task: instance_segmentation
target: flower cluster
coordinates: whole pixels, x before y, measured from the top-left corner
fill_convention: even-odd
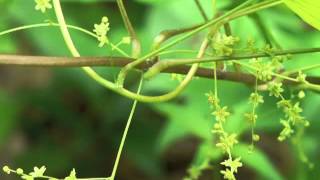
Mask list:
[[[35,0],[36,5],[35,8],[37,10],[39,10],[43,13],[45,13],[47,9],[51,9],[52,7],[51,3],[49,2],[52,0]]]
[[[234,180],[236,179],[234,175],[236,173],[237,173],[239,167],[242,167],[242,163],[240,162],[241,158],[237,158],[233,160],[231,159],[233,158],[230,158],[221,163],[223,165],[226,167],[226,170],[222,170],[221,172],[224,176],[224,178],[230,180]]]
[[[270,96],[274,96],[281,99],[277,104],[278,108],[281,108],[285,116],[285,119],[280,119],[280,123],[284,126],[278,137],[278,141],[283,141],[291,136],[294,132],[294,127],[301,125],[301,126],[305,127],[309,126],[309,121],[308,121],[301,115],[302,111],[301,107],[299,102],[294,103],[290,100],[285,99],[282,95],[283,90],[284,91],[282,87],[282,83],[274,82],[270,82],[268,85],[269,94]],[[301,97],[304,96],[299,93]],[[302,78],[303,81],[304,77],[299,77]]]
[[[102,47],[109,42],[107,36],[107,34],[110,29],[109,24],[110,26],[109,21],[109,20],[105,15],[103,18],[102,16],[101,23],[99,24],[94,24],[94,30],[93,30],[96,34],[98,41],[100,42],[98,46],[101,47]]]
[[[15,173],[21,177],[21,179],[26,180],[44,179],[53,180],[58,180],[58,179],[53,177],[47,176],[44,175],[45,171],[46,171],[46,167],[45,166],[39,167],[41,168],[35,167],[34,166],[33,172],[27,173],[29,174],[24,173],[24,170],[20,168],[19,168],[15,170],[9,168],[11,167],[5,166],[3,167],[3,171],[7,174]],[[74,169],[69,173],[71,174],[63,179],[65,180],[77,180],[75,169]]]
[[[273,81],[269,83],[268,84],[269,95],[271,96],[274,96],[278,98],[284,90],[282,87],[282,83],[273,82]]]
[[[245,117],[249,123],[251,127],[251,143],[250,150],[253,150],[254,146],[254,142],[261,140],[259,135],[255,133],[254,128],[256,124],[256,119],[257,121],[258,116],[256,113],[256,109],[260,103],[261,104],[264,103],[263,95],[262,97],[257,91],[257,86],[255,92],[251,93],[250,97],[249,98],[249,102],[252,106],[252,111],[248,113],[245,113]]]
[[[252,92],[249,98],[249,103],[253,105],[254,106],[258,106],[260,104],[264,103],[263,95],[262,97],[259,93],[255,92],[253,94]]]
[[[309,126],[309,121],[308,121],[301,115],[302,111],[299,102],[298,102],[294,104],[289,100],[288,100],[283,99],[278,102],[278,107],[282,108],[283,111],[285,115],[285,118],[286,120],[281,119],[280,122],[283,126],[283,130],[281,131],[279,136],[278,139],[279,141],[283,141],[288,138],[292,135],[294,131],[293,128],[294,127],[298,125],[303,125],[301,126],[305,127]]]
[[[215,52],[215,54],[222,56],[230,56],[234,53],[233,48],[240,39],[238,38],[240,37],[228,36],[224,34],[223,35],[217,34],[217,35],[212,42],[213,43],[212,46]]]
[[[260,59],[259,58],[255,58],[250,61],[251,66],[255,68],[256,69],[256,73],[255,74],[258,79],[262,81],[267,81],[272,80],[272,78],[275,73],[276,72],[283,68],[283,62],[288,59],[288,56],[272,56],[272,57],[271,61],[264,62]]]
[[[218,141],[215,145],[220,148],[223,152],[227,154],[229,158],[220,164],[226,166],[225,170],[220,171],[223,175],[225,179],[230,180],[235,180],[235,173],[237,173],[237,169],[243,165],[240,161],[240,157],[234,160],[233,161],[231,152],[234,146],[238,143],[237,136],[235,133],[229,133],[224,130],[224,125],[227,119],[230,115],[230,113],[227,106],[222,107],[220,106],[220,102],[216,94],[215,94],[211,92],[207,94],[206,94],[211,107],[215,111],[211,114],[214,115],[216,119],[216,121],[213,127],[212,133],[216,134],[218,137]]]

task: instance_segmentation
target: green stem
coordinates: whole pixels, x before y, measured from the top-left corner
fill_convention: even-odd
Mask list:
[[[213,14],[216,10],[216,0],[211,0],[211,3]]]
[[[177,54],[196,54],[199,52],[195,50],[190,50],[184,49],[186,50],[180,49],[177,50],[167,50],[162,52],[157,55],[161,56],[160,55]],[[206,52],[205,55],[209,56],[213,56],[213,54]]]
[[[270,57],[270,54],[263,52],[259,53],[251,54],[240,55],[226,56],[221,56],[211,57],[199,59],[183,59],[179,60],[175,59],[176,60],[171,60],[161,61],[152,66],[144,75],[144,77],[149,79],[153,77],[165,69],[176,66],[189,64],[198,63],[218,62],[221,61],[242,60],[254,58],[265,57]],[[294,54],[298,54],[311,53],[320,52],[320,48],[307,48],[305,49],[299,49],[283,50],[279,50],[272,52],[272,55],[276,56],[283,55]]]
[[[313,84],[308,82],[304,82],[306,83],[300,83],[302,85],[299,85],[300,88],[313,90],[316,91],[320,91],[320,85]],[[298,83],[300,82],[297,79],[293,78],[290,77],[282,74],[274,73],[273,71],[272,75],[275,77],[279,77],[277,78],[283,79],[297,83]],[[242,63],[237,61],[233,61],[233,62],[241,65],[242,66],[246,67],[255,71],[257,71],[257,68],[254,67],[245,63]]]
[[[125,142],[127,136],[132,120],[136,107],[138,101],[136,100],[134,100],[134,102],[130,112],[130,114],[127,121],[126,126],[123,133],[121,140],[121,141],[117,154],[116,158],[112,172],[111,177],[112,180],[115,178],[118,166],[121,156]],[[138,87],[137,94],[139,94],[141,90],[143,82],[143,79],[142,76]]]
[[[190,27],[175,29],[165,30],[163,31],[158,35],[154,38],[152,46],[152,50],[156,50],[160,48],[161,44],[168,40],[169,39],[180,34],[182,34],[193,30],[199,27],[204,24],[199,24],[201,25],[195,25]]]
[[[304,72],[302,71],[308,71],[314,69],[320,68],[320,64],[315,64],[313,65],[305,66],[305,67],[292,70],[286,71],[288,72],[283,73],[284,75],[288,75],[296,73],[300,71]]]
[[[40,23],[28,25],[18,27],[2,31],[1,33],[0,31],[0,36],[15,32],[23,30],[36,28],[43,27],[49,27],[53,26],[56,27],[60,27],[60,25],[56,23],[50,22],[48,23]],[[67,25],[66,24],[67,28],[77,30],[93,37],[97,39],[98,38],[97,35],[83,28],[76,26],[71,25]],[[121,49],[117,47],[113,43],[109,42],[109,43],[111,46],[113,48],[121,54],[126,57],[129,57],[129,55]]]
[[[117,3],[123,20],[126,28],[129,33],[129,34],[132,39],[132,56],[133,58],[137,58],[140,55],[141,51],[141,44],[136,34],[128,16],[124,5],[123,2],[123,0],[117,0]]]
[[[199,13],[200,11],[202,18],[203,16],[204,21],[208,21],[209,20],[208,17],[205,12],[199,0],[194,0],[196,4],[198,9],[199,9]]]
[[[281,0],[266,0],[248,7],[246,8],[241,9],[241,10],[234,14],[230,17],[230,20],[236,19],[236,18],[244,16],[258,11],[272,7],[283,3],[283,1]]]

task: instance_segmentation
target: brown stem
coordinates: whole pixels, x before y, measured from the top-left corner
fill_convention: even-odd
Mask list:
[[[96,66],[118,67],[122,67],[135,60],[130,58],[116,57],[59,57],[37,56],[11,55],[0,55],[0,66],[11,66],[34,67],[73,67]],[[254,85],[255,81],[255,77],[251,74],[236,72],[230,72],[218,71],[217,76],[219,80],[224,80],[241,83],[249,85]],[[166,73],[187,74],[190,69],[190,66],[184,65],[177,66],[162,70],[162,73]],[[212,78],[214,77],[212,69],[206,68],[198,68],[195,76],[199,77],[208,78]],[[145,62],[135,68],[138,70],[145,70],[153,66],[155,64],[151,62]],[[308,76],[307,79],[310,83],[316,84],[320,84],[320,77]],[[286,81],[285,80],[285,84],[290,85],[297,85],[297,83]]]

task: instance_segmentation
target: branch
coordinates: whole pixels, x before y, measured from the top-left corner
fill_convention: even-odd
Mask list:
[[[268,52],[260,52],[252,54],[244,54],[229,56],[217,56],[199,59],[185,59],[175,60],[177,59],[172,60],[160,61],[158,62],[145,73],[144,76],[146,78],[150,78],[161,72],[165,69],[176,66],[197,63],[220,62],[219,61],[241,60],[256,58],[275,56],[287,55],[294,54],[298,54],[313,53],[320,52],[320,48],[310,48],[306,49],[298,49],[282,50],[278,50],[267,53]]]
[[[0,55],[0,66],[8,66],[13,67],[17,66],[28,67],[76,67],[95,66],[118,67],[123,67],[134,60],[130,58],[116,57],[59,57],[37,56],[9,55]],[[247,73],[233,72],[217,71],[217,78],[220,80],[224,80],[241,83],[248,85],[255,85],[255,77],[252,75]],[[165,69],[160,73],[173,73],[185,75],[190,70],[190,66],[184,65],[180,65]],[[213,70],[208,68],[199,68],[194,76],[205,78],[213,78],[214,74]],[[141,64],[134,69],[144,71],[152,67],[156,62],[146,62]],[[320,84],[320,78],[316,77],[308,76],[307,79],[310,83]],[[296,85],[297,83],[286,81],[285,80],[285,84],[290,85]]]

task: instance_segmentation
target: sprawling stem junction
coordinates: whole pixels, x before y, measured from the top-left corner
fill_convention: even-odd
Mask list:
[[[306,89],[320,92],[320,77],[307,76],[303,72],[320,67],[320,63],[287,71],[283,68],[283,61],[287,59],[287,55],[296,54],[315,53],[320,52],[320,48],[288,49],[284,50],[272,35],[255,12],[281,4],[283,0],[265,0],[252,4],[256,0],[250,0],[225,13],[217,13],[213,19],[209,19],[199,1],[195,0],[196,5],[206,23],[185,28],[162,31],[154,40],[151,52],[141,57],[141,44],[131,23],[124,5],[123,0],[116,0],[119,9],[130,38],[126,37],[116,45],[109,41],[106,35],[109,26],[107,17],[102,18],[101,24],[95,24],[95,30],[96,34],[77,26],[68,25],[65,21],[61,6],[60,0],[53,0],[53,6],[58,23],[51,22],[28,25],[15,28],[0,32],[0,36],[22,30],[41,27],[59,27],[64,40],[67,47],[73,57],[24,56],[20,55],[6,55],[0,54],[0,65],[13,66],[58,67],[81,67],[86,74],[101,85],[121,95],[134,100],[133,104],[120,144],[111,176],[106,178],[91,178],[99,180],[114,180],[134,112],[138,101],[151,103],[167,101],[176,97],[185,89],[195,76],[209,78],[214,78],[214,94],[209,94],[209,99],[215,110],[212,114],[217,118],[212,132],[219,136],[217,145],[230,157],[221,164],[227,167],[221,171],[225,179],[235,180],[234,175],[242,165],[241,158],[233,158],[231,150],[238,141],[235,133],[226,132],[223,125],[230,114],[227,110],[227,106],[221,107],[218,95],[217,80],[227,80],[241,83],[255,87],[255,91],[249,98],[252,104],[252,111],[244,116],[251,122],[252,146],[254,141],[258,141],[259,137],[254,130],[255,122],[257,118],[256,111],[257,105],[263,102],[262,96],[258,94],[258,90],[267,90],[270,94],[281,99],[277,105],[283,107],[287,121],[281,121],[285,128],[280,134],[281,141],[293,134],[293,129],[296,122],[303,122],[303,126],[308,126],[307,121],[300,114],[302,110],[298,103],[292,104],[291,99],[287,99],[281,94],[284,90],[281,85],[290,85],[300,89]],[[230,21],[251,14],[268,44],[265,49],[259,50],[248,42],[246,49],[233,49],[233,45],[240,39],[232,36]],[[103,43],[111,46],[112,50],[116,50],[123,57],[81,57],[80,53],[76,47],[69,33],[70,29],[76,30],[98,39],[105,38]],[[140,94],[143,78],[150,79],[159,73],[174,73],[186,75],[176,88],[166,94],[157,96],[148,96]],[[206,29],[209,29],[198,50],[176,50],[168,49]],[[131,92],[123,87],[128,72],[133,69],[141,73],[141,77],[138,92]],[[94,66],[113,67],[121,67],[117,81],[113,82],[104,78],[90,67]],[[198,54],[193,58],[162,59],[163,55],[174,54],[183,53]],[[132,43],[132,51],[131,56],[117,46],[123,42]],[[36,6],[36,8],[44,12],[52,7],[50,0]],[[24,173],[21,169],[14,170],[4,167],[4,171],[8,173],[12,172],[27,177],[35,177]],[[231,71],[224,69],[224,61],[229,61],[240,68]],[[199,67],[201,63],[210,63],[215,67],[207,68]],[[35,178],[53,179],[52,177],[44,176],[43,172]],[[68,178],[76,178],[74,169]],[[212,6],[215,12],[216,1],[212,0]],[[167,44],[163,43],[173,37],[177,37]],[[220,32],[220,27],[224,27],[224,34]],[[251,61],[242,62],[241,60],[251,59]],[[214,51],[206,52],[210,47]],[[269,47],[274,44],[277,49]],[[151,59],[162,60],[155,62]],[[40,168],[35,168],[35,173]],[[264,58],[269,58],[266,62]],[[218,67],[222,64],[223,68]]]
[[[222,23],[222,24],[231,20],[231,19],[246,15],[255,12],[264,8],[266,8],[271,7],[278,4],[282,1],[276,0],[272,0],[260,3],[260,4],[251,6],[250,8],[249,6],[247,11],[241,11],[242,9],[248,5],[253,2],[253,0],[249,0],[244,3],[225,14],[208,22],[201,26],[185,34],[169,43],[158,49],[153,51],[142,57],[124,67],[119,73],[117,83],[119,87],[122,87],[124,83],[127,74],[129,70],[133,69],[134,67],[151,58],[161,52],[179,43],[188,38],[201,31],[205,29]]]

